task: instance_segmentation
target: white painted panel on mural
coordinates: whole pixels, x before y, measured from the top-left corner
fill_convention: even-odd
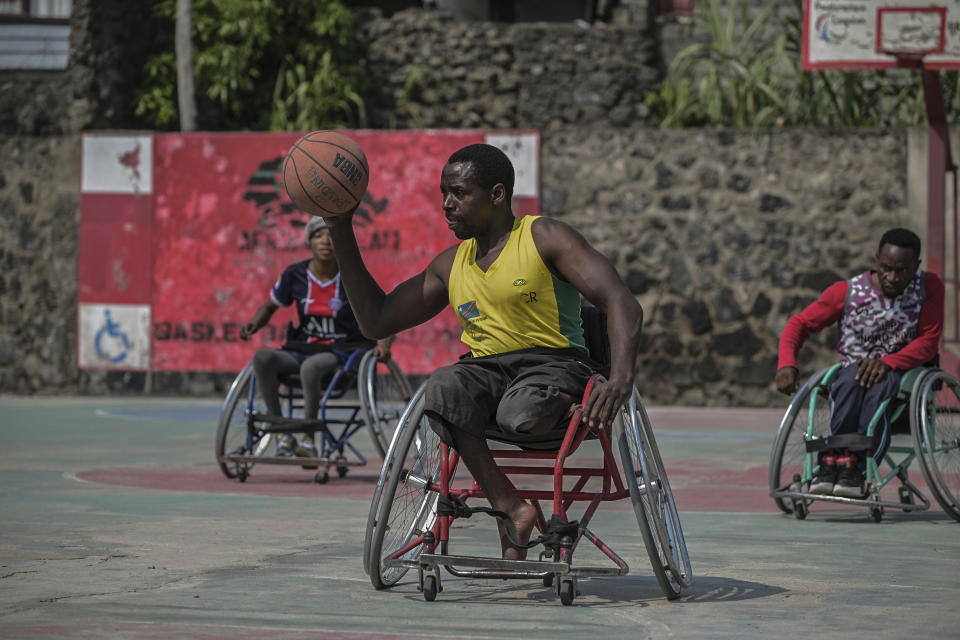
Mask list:
[[[98,135],[86,134],[83,139],[81,188],[84,193],[148,194],[152,192],[152,137],[148,135]]]
[[[150,335],[151,309],[148,305],[102,304],[79,304],[79,369],[92,369],[148,370],[150,363]]]
[[[486,142],[503,150],[513,163],[515,171],[514,197],[539,197],[539,137],[535,134],[510,135],[506,134],[488,134],[485,138]]]

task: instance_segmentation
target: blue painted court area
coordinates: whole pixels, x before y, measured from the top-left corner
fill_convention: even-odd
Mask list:
[[[445,578],[436,602],[425,603],[411,574],[390,590],[376,591],[363,572],[360,553],[376,468],[359,468],[345,479],[318,486],[302,469],[256,468],[245,485],[222,477],[212,457],[219,402],[214,400],[0,397],[0,609],[0,638],[229,638],[334,639],[481,638],[792,638],[805,633],[876,638],[956,638],[960,627],[960,526],[936,508],[921,513],[887,512],[880,524],[869,521],[862,509],[814,508],[804,522],[780,513],[766,495],[766,464],[779,416],[777,411],[650,409],[677,502],[693,565],[694,585],[678,601],[666,601],[653,575],[633,512],[628,505],[600,510],[591,526],[632,568],[627,576],[581,580],[574,606],[561,606],[555,593],[538,582]],[[496,553],[498,546],[494,521],[478,516],[454,524],[455,553]],[[367,437],[356,442],[373,458]],[[584,561],[601,561],[585,551]]]

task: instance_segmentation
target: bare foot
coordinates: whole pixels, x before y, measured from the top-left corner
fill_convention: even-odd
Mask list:
[[[528,543],[537,519],[537,512],[533,505],[521,502],[510,514],[517,531],[518,543],[523,544]],[[513,560],[525,560],[527,555],[527,549],[516,547],[511,542],[502,521],[498,519],[497,523],[500,536],[503,558]]]

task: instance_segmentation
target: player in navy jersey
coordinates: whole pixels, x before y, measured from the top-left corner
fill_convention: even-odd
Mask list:
[[[258,349],[253,360],[255,374],[269,414],[282,416],[278,391],[280,375],[300,374],[304,398],[304,418],[315,419],[319,411],[319,403],[325,389],[324,382],[347,357],[348,351],[334,349],[315,352],[309,345],[370,342],[362,334],[341,284],[339,268],[327,226],[322,217],[313,217],[306,226],[306,239],[313,258],[289,265],[271,289],[269,299],[255,312],[252,321],[241,327],[240,338],[247,340],[267,323],[278,309],[296,303],[299,325],[287,339],[288,344],[303,344],[302,351],[287,349]],[[292,435],[284,435],[278,440],[277,455],[312,457],[318,456],[312,433],[306,433],[299,443]],[[377,342],[375,352],[381,360],[388,361],[393,336]]]

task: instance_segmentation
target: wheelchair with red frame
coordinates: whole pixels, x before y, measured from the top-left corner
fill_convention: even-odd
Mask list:
[[[630,498],[653,571],[666,598],[675,599],[691,584],[692,572],[677,510],[651,425],[637,389],[618,412],[612,428],[592,429],[582,417],[582,402],[570,419],[559,450],[497,449],[492,453],[520,497],[536,506],[538,538],[530,542],[544,547],[537,560],[515,560],[450,554],[452,520],[490,509],[467,507],[467,501],[485,498],[474,480],[455,481],[459,454],[442,442],[424,417],[424,387],[420,388],[404,410],[384,461],[369,512],[363,547],[364,568],[377,590],[393,586],[411,569],[417,572],[418,587],[427,601],[433,601],[441,590],[441,567],[455,577],[541,580],[545,587],[554,587],[563,605],[571,605],[576,595],[578,578],[626,575],[629,565],[588,527],[601,503]],[[588,348],[595,359],[607,365],[610,355],[601,311],[584,306],[582,318]],[[573,562],[574,553],[583,540],[591,543],[611,562],[611,566],[581,566]],[[573,455],[587,438],[599,439],[601,460]],[[553,489],[522,487],[517,480],[552,477]],[[574,503],[586,503],[577,521],[570,519]],[[548,521],[540,501],[552,501],[552,515]],[[587,384],[582,401],[588,399],[597,376]],[[614,455],[614,442],[619,452],[619,466]]]
[[[284,416],[273,416],[268,414],[251,361],[240,372],[231,385],[220,414],[215,442],[216,461],[225,476],[244,482],[256,464],[296,465],[315,471],[315,482],[322,484],[330,479],[330,468],[335,468],[339,477],[346,477],[350,467],[366,465],[368,460],[350,440],[361,430],[367,429],[378,456],[385,456],[396,422],[412,395],[408,381],[395,361],[380,362],[373,350],[375,342],[322,344],[286,343],[284,349],[305,353],[323,350],[342,352],[343,362],[327,380],[316,419],[304,419],[303,414],[303,397],[300,376],[295,374],[280,376],[279,393]],[[318,438],[318,457],[277,456],[274,449],[281,434],[314,433]]]

